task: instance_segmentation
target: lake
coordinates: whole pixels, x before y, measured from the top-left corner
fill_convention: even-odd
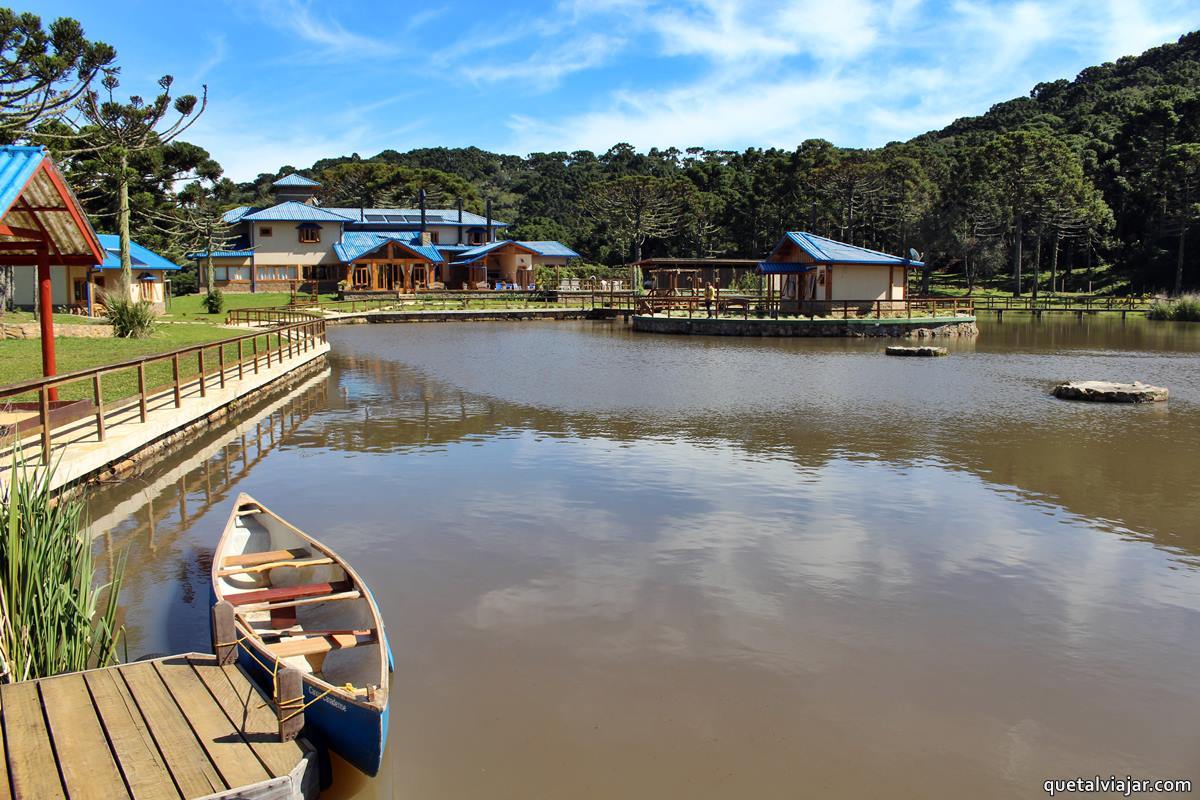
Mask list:
[[[978,340],[951,341],[948,359],[886,359],[881,340],[750,340],[632,334],[618,322],[358,325],[330,329],[330,370],[289,395],[272,396],[134,478],[94,489],[89,502],[102,564],[126,549],[130,655],[208,649],[208,569],[234,495],[245,490],[349,559],[373,587],[395,652],[389,751],[379,779],[359,782],[339,772],[339,794],[365,798],[936,798],[1040,796],[1046,779],[1101,775],[1200,779],[1197,721],[1200,715],[1200,325],[1064,318],[983,320]],[[1054,382],[1071,378],[1150,382],[1170,387],[1170,403],[1136,407],[1069,403],[1048,396]]]

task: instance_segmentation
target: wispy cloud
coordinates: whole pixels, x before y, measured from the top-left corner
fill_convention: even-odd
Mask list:
[[[388,55],[395,52],[395,47],[391,42],[347,30],[332,13],[323,12],[315,8],[311,0],[259,0],[259,7],[263,20],[275,27],[292,33],[305,43],[319,48],[321,55],[326,58],[377,56]]]
[[[500,61],[485,64],[464,66],[461,71],[464,77],[476,83],[507,83],[518,82],[528,88],[544,91],[553,88],[569,75],[605,64],[624,46],[624,39],[597,33],[574,38],[555,47],[536,52],[524,60],[508,62]]]
[[[208,75],[221,64],[225,61],[227,49],[225,36],[220,34],[209,35],[209,40],[211,45],[208,57],[198,65],[194,71],[188,78],[185,85],[189,87],[195,87],[204,82]]]

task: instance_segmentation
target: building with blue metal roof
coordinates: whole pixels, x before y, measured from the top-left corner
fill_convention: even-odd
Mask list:
[[[757,273],[766,277],[768,291],[778,294],[784,312],[818,313],[837,304],[856,303],[866,306],[895,301],[898,305],[907,299],[908,270],[923,267],[922,261],[881,252],[801,231],[793,231],[785,234],[767,258],[758,265]]]
[[[115,234],[99,234],[98,239],[105,253],[103,261],[90,267],[55,267],[53,301],[56,306],[75,308],[93,315],[103,303],[103,293],[118,285],[121,270],[120,255],[120,237]],[[164,310],[168,294],[167,283],[173,274],[181,270],[181,266],[132,240],[130,250],[133,285],[128,288],[132,297],[150,302],[159,311]],[[31,274],[17,275],[14,283],[15,305],[24,308],[33,308],[35,287]]]
[[[330,291],[337,287],[362,292],[401,292],[429,288],[456,288],[502,285],[532,285],[536,266],[561,266],[580,256],[559,241],[515,242],[496,238],[509,224],[461,209],[361,208],[320,206],[316,198],[320,183],[294,173],[277,180],[271,188],[277,202],[267,207],[239,207],[226,212],[222,218],[233,229],[234,239],[226,249],[211,254],[215,285],[229,291]],[[206,269],[207,253],[193,253],[188,255]]]

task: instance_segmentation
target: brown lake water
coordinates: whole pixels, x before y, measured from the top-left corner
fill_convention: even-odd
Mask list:
[[[885,359],[881,340],[769,341],[635,335],[618,323],[366,325],[331,329],[330,371],[203,436],[137,478],[97,489],[89,500],[101,555],[129,551],[126,604],[131,654],[208,649],[208,565],[235,494],[249,492],[350,559],[374,589],[396,654],[385,770],[372,782],[339,777],[340,794],[365,798],[1039,798],[1045,779],[1097,775],[1200,779],[1200,325],[1065,319],[983,322],[978,340],[952,343],[949,359]],[[1067,403],[1048,396],[1052,383],[1067,378],[1136,379],[1171,387],[1170,403],[1138,407]]]

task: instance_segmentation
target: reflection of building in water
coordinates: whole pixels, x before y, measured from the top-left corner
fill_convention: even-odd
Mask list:
[[[244,477],[315,412],[324,406],[329,371],[325,370],[286,394],[250,412],[251,418],[237,423],[214,426],[200,441],[208,440],[197,452],[175,454],[153,464],[136,477],[120,481],[113,489],[128,489],[133,482],[144,482],[143,488],[92,520],[90,528],[93,537],[104,537],[106,547],[137,541],[153,551],[189,527],[191,521],[231,495],[230,488]],[[93,493],[89,505],[93,511],[104,504],[104,488]]]

